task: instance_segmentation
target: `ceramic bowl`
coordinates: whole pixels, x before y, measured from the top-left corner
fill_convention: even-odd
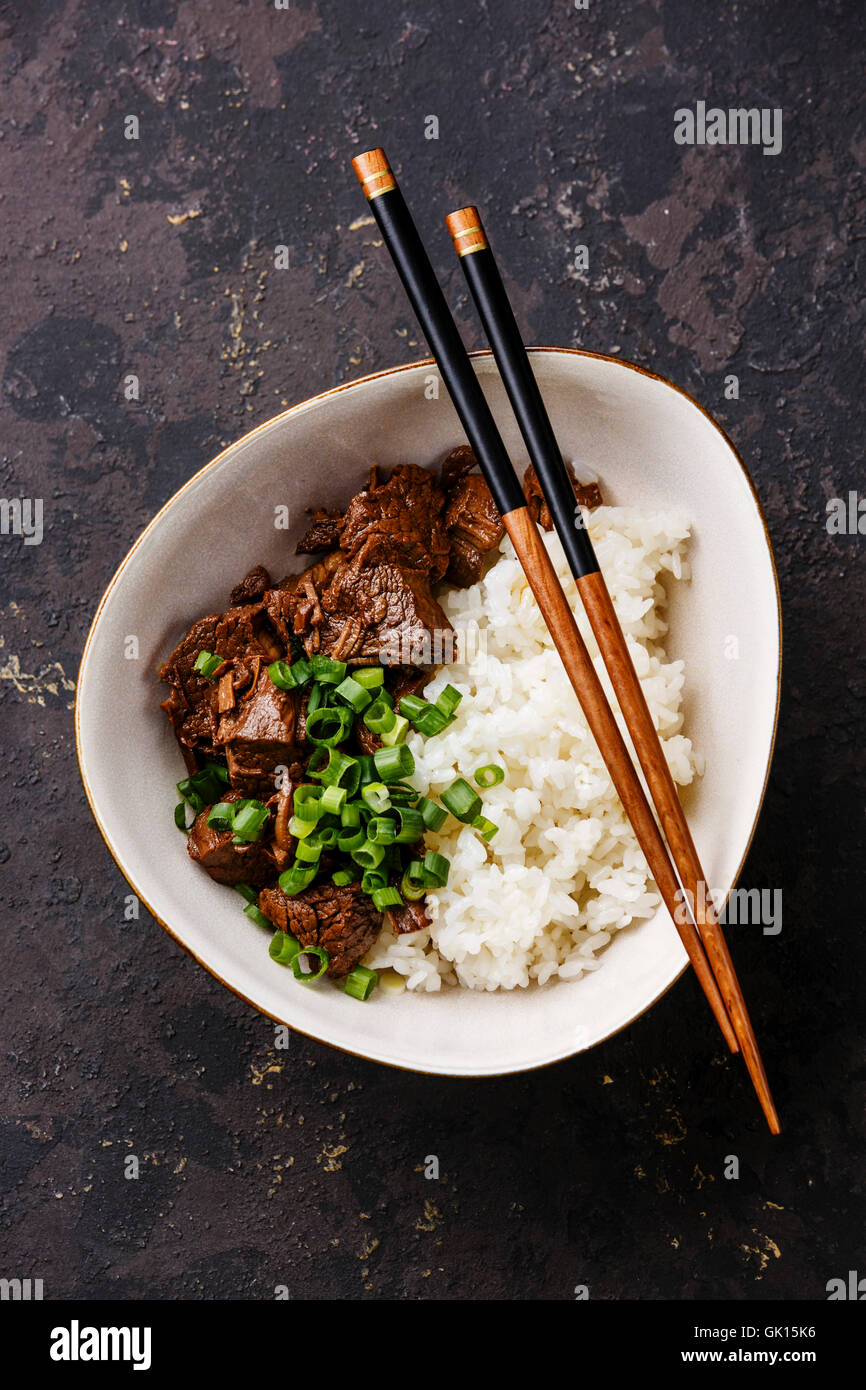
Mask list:
[[[478,1076],[535,1068],[595,1045],[638,1017],[674,982],[685,966],[685,954],[666,912],[619,934],[603,954],[603,968],[578,981],[491,995],[453,989],[434,994],[382,995],[362,1004],[333,987],[304,987],[268,958],[268,934],[243,917],[239,896],[214,883],[191,863],[173,821],[175,782],[185,774],[179,751],[162,711],[157,669],[195,617],[224,608],[230,590],[254,563],[264,563],[275,577],[302,566],[293,553],[311,505],[340,506],[365,483],[370,465],[435,464],[464,436],[434,366],[425,362],[380,373],[326,392],[257,427],[196,474],[158,513],[122,562],[98,607],[83,655],[75,705],[79,765],[90,804],[107,845],[136,894],[167,930],[225,985],[267,1015],[324,1042],[368,1058],[420,1072]],[[780,678],[780,615],[778,589],[769,538],[751,481],[728,438],[696,403],[667,381],[623,361],[573,350],[539,347],[531,357],[564,454],[593,470],[611,504],[684,507],[693,522],[692,582],[673,585],[668,653],[686,660],[685,729],[706,761],[706,772],[685,795],[686,809],[711,887],[730,891],[746,855],[760,810],[774,741]],[[527,459],[492,358],[481,352],[473,361],[510,452],[521,471]],[[718,1046],[716,1028],[707,1009],[704,1047]],[[288,508],[289,530],[274,526],[277,508]],[[138,637],[138,660],[124,657],[129,636]]]

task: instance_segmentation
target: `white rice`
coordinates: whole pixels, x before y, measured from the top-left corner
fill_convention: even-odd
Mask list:
[[[466,590],[449,589],[440,601],[460,637],[477,624],[480,642],[460,644],[460,660],[441,668],[424,693],[432,701],[449,681],[464,695],[454,725],[428,740],[414,733],[408,741],[416,761],[415,786],[436,798],[459,774],[471,782],[474,770],[495,762],[507,772],[503,784],[481,792],[485,815],[501,827],[490,845],[450,816],[442,835],[427,835],[427,844],[452,860],[448,887],[428,895],[431,930],[397,937],[386,927],[364,964],[396,970],[410,990],[432,991],[451,984],[479,990],[511,989],[554,979],[573,980],[603,965],[602,951],[618,930],[653,915],[660,901],[655,886],[507,537],[499,558],[482,581]],[[589,529],[675,781],[686,786],[702,768],[682,727],[683,662],[668,660],[664,651],[666,594],[662,579],[689,579],[684,552],[690,526],[680,514],[601,506],[589,517]],[[544,538],[610,700],[613,693],[555,533]]]

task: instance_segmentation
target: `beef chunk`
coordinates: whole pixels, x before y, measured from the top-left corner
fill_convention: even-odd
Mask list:
[[[448,541],[442,522],[445,497],[433,474],[415,465],[400,465],[394,469],[388,481],[380,484],[371,478],[373,486],[352,498],[343,521],[340,536],[340,547],[348,557],[360,557],[366,565],[383,561],[423,571],[433,583],[444,577],[448,563]]]
[[[482,578],[486,554],[501,542],[504,530],[500,515],[484,478],[477,474],[465,474],[450,489],[444,520],[451,547],[447,579],[459,587],[466,587]]]
[[[405,900],[403,906],[389,909],[388,914],[394,932],[398,935],[411,933],[429,928],[430,922],[425,899],[412,901]]]
[[[231,592],[230,597],[230,602],[232,606],[250,604],[262,599],[266,591],[271,588],[272,581],[266,568],[257,564]]]
[[[239,661],[245,658],[273,660],[282,653],[264,628],[264,611],[261,603],[230,608],[226,613],[206,616],[193,625],[161,669],[160,676],[170,687],[169,697],[162,703],[182,747],[199,750],[206,755],[213,755],[217,729],[217,700],[218,682],[206,678],[193,669],[196,658],[202,649],[220,655],[230,661]]]
[[[471,447],[467,444],[456,447],[445,458],[441,467],[441,485],[446,494],[452,486],[477,466],[477,459]]]
[[[355,967],[376,941],[382,927],[382,916],[375,908],[370,897],[355,883],[342,888],[330,884],[314,885],[291,898],[278,887],[266,889],[259,895],[258,904],[260,909],[276,928],[291,933],[304,947],[318,946],[326,950],[329,956],[328,976],[342,979]]]
[[[296,554],[311,554],[322,551],[331,551],[339,546],[342,521],[342,513],[338,510],[330,511],[322,509],[313,512],[310,526],[296,546]]]
[[[299,576],[292,576],[266,597],[267,610],[279,632],[300,635],[308,656],[317,652],[355,664],[399,664],[428,665],[451,657],[442,657],[443,646],[450,648],[451,625],[432,595],[425,572],[391,563],[364,564],[361,556],[345,562],[337,551]]]
[[[297,761],[301,751],[298,733],[298,724],[303,694],[297,690],[286,692],[277,688],[270,679],[266,668],[261,667],[255,684],[241,699],[235,709],[220,718],[217,730],[217,742],[225,754],[232,787],[250,796],[268,796],[274,792],[275,769],[281,765],[288,767]]]
[[[254,887],[260,888],[276,875],[276,867],[269,847],[261,841],[243,845],[233,844],[233,832],[208,825],[207,818],[213,807],[208,805],[196,818],[190,830],[187,846],[190,857],[202,866],[216,882],[231,886],[241,883],[247,883]],[[223,800],[228,802],[240,799],[240,792],[227,792]]]
[[[553,528],[553,521],[533,465],[529,464],[524,474],[523,489],[529,510],[534,520],[547,532]],[[604,503],[598,483],[581,484],[576,478],[573,466],[567,463],[567,469],[574,491],[576,503],[591,510]]]

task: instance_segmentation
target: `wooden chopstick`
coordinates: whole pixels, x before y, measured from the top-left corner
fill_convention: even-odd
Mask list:
[[[679,913],[679,884],[647,799],[568,602],[532,517],[501,437],[426,252],[383,150],[377,149],[356,157],[352,162],[380,230],[438,366],[589,725],[666,906],[729,1047],[736,1051],[736,1036],[694,924]]]
[[[708,899],[705,876],[666,759],[589,536],[581,522],[569,477],[477,207],[471,206],[448,215],[446,221],[518,423],[563,546],[640,763],[643,770],[692,913],[697,902],[707,903],[703,922],[696,921],[729,1014],[751,1078],[771,1131],[778,1134],[780,1125],[745,1001],[718,917]]]

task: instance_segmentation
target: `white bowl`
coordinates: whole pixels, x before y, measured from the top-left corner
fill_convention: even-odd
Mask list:
[[[168,931],[222,982],[261,1011],[312,1037],[371,1059],[427,1073],[478,1075],[508,1073],[547,1064],[599,1043],[644,1012],[680,975],[687,960],[673,925],[662,908],[652,920],[618,934],[603,954],[602,969],[578,981],[491,995],[453,989],[430,995],[374,996],[364,1005],[331,987],[303,987],[268,958],[268,933],[245,919],[237,894],[214,883],[191,863],[172,816],[184,764],[159,702],[158,666],[196,616],[225,608],[229,591],[254,563],[264,563],[276,578],[301,565],[293,553],[310,505],[340,505],[364,484],[370,464],[435,463],[464,437],[446,392],[428,400],[436,369],[428,362],[386,371],[326,392],[257,427],[196,474],[160,511],[126,556],[99,605],[82,658],[76,701],[76,741],[85,791],[107,845],[136,894]],[[686,730],[706,760],[706,773],[687,794],[686,807],[710,886],[730,891],[746,855],[760,810],[774,741],[780,677],[780,612],[776,575],[767,531],[750,479],[728,439],[695,402],[659,377],[619,360],[567,349],[533,349],[533,364],[565,456],[583,462],[602,480],[606,501],[644,506],[683,504],[693,521],[692,582],[674,585],[668,653],[686,660]],[[513,459],[522,470],[526,456],[492,358],[484,352],[473,361]],[[290,531],[275,528],[275,506],[289,506]],[[705,1047],[718,1047],[716,1027],[707,1008]],[[125,659],[125,642],[137,636],[139,659]]]

